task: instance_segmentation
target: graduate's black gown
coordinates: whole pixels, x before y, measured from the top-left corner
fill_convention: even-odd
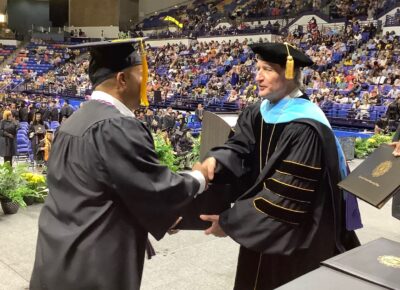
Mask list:
[[[397,193],[393,196],[392,203],[392,216],[400,220],[400,194],[398,193]],[[400,140],[400,124],[399,124],[393,137],[392,141],[395,142],[399,142]]]
[[[114,106],[94,100],[87,103],[67,120],[56,133],[48,166],[48,180],[49,194],[39,217],[39,229],[34,267],[30,286],[30,290],[137,290],[140,286],[148,231],[157,239],[161,239],[169,228],[179,217],[179,209],[193,198],[199,187],[199,182],[190,176],[174,174],[158,162],[150,132],[139,120],[122,115]]]
[[[237,179],[236,195],[246,193],[233,207],[220,215],[220,225],[227,234],[241,245],[238,262],[235,285],[235,289],[245,290],[252,289],[266,290],[275,288],[318,267],[320,262],[341,252],[359,245],[358,240],[354,233],[345,230],[342,196],[337,186],[339,179],[338,159],[333,132],[322,124],[309,119],[301,119],[294,122],[275,124],[268,124],[263,121],[259,109],[261,104],[256,104],[245,109],[238,119],[234,134],[225,144],[210,151],[208,155],[216,158],[218,162],[215,183],[230,183]]]

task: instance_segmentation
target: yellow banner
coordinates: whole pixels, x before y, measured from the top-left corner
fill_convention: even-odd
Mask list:
[[[164,21],[168,21],[173,23],[178,26],[178,27],[182,29],[183,28],[183,24],[178,21],[178,20],[173,17],[169,16],[166,16],[164,19]]]

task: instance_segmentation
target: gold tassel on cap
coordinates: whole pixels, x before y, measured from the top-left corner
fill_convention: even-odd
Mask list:
[[[140,104],[143,106],[148,107],[149,105],[148,99],[147,96],[147,88],[148,76],[148,72],[147,55],[144,48],[143,40],[141,38],[140,43],[140,50],[142,65],[142,80],[140,88]]]
[[[294,60],[292,56],[290,55],[289,48],[289,44],[285,42],[284,44],[286,45],[288,55],[287,57],[286,66],[285,75],[286,79],[290,80],[294,79]]]

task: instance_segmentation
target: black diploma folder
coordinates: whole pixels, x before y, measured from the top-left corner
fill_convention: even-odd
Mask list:
[[[190,204],[183,208],[181,215],[183,219],[176,227],[177,229],[192,230],[203,230],[211,226],[211,223],[203,221],[199,218],[200,214],[213,215],[217,215],[230,208],[234,199],[232,193],[234,192],[232,184],[210,184],[208,189],[204,192],[196,197]],[[202,133],[200,149],[200,159],[204,160],[208,151],[212,148],[224,144],[225,142],[232,133],[231,127],[226,123],[222,117],[213,113],[207,111],[203,113],[202,129]]]
[[[370,282],[388,289],[400,289],[400,243],[383,238],[371,242],[334,257],[327,260],[322,263],[325,266],[358,278]]]
[[[388,288],[382,287],[372,283],[359,279],[355,277],[333,269],[323,266],[298,278],[276,289],[277,290],[383,290]]]
[[[231,207],[230,192],[230,186],[225,185],[211,184],[207,190],[201,194],[196,197],[191,203],[184,207],[181,213],[182,220],[176,227],[177,229],[188,230],[202,230],[206,229],[211,226],[211,222],[205,222],[198,217],[202,214],[211,215],[218,215]]]
[[[394,157],[392,153],[394,149],[390,145],[384,144],[377,149],[342,181],[337,185],[341,188],[353,194],[359,198],[380,209],[400,188],[400,158]]]

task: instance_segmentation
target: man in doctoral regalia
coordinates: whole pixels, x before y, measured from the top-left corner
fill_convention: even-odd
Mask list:
[[[397,157],[400,157],[400,124],[399,124],[393,137],[391,145],[396,148],[394,149],[393,155]],[[395,193],[392,200],[392,216],[400,220],[400,195],[399,193]]]
[[[336,184],[347,174],[346,163],[341,149],[336,140],[329,123],[322,111],[300,90],[301,82],[301,67],[310,66],[314,63],[304,54],[290,45],[281,43],[253,44],[251,47],[257,58],[256,80],[258,84],[259,94],[264,100],[245,109],[240,115],[232,137],[222,146],[214,148],[210,151],[203,165],[216,184],[237,180],[238,186],[242,185],[241,194],[232,208],[218,215],[203,215],[201,219],[213,222],[205,234],[213,234],[217,236],[229,236],[241,245],[238,261],[235,289],[257,289],[261,290],[274,289],[318,267],[321,261],[359,245],[358,240],[353,230],[362,226],[355,198],[340,191]]]
[[[140,99],[146,104],[145,91],[147,63],[144,55],[140,56],[132,45],[133,39],[120,42],[104,42],[83,44],[91,48],[91,59],[89,69],[89,76],[94,88],[91,100],[87,102],[61,126],[55,136],[48,166],[48,181],[49,193],[39,218],[39,230],[34,268],[30,284],[30,290],[135,290],[140,288],[146,244],[150,232],[158,241],[178,219],[181,208],[204,190],[205,180],[201,171],[194,171],[188,174],[177,175],[159,163],[154,148],[152,136],[143,123],[133,117],[132,109],[139,108]]]

